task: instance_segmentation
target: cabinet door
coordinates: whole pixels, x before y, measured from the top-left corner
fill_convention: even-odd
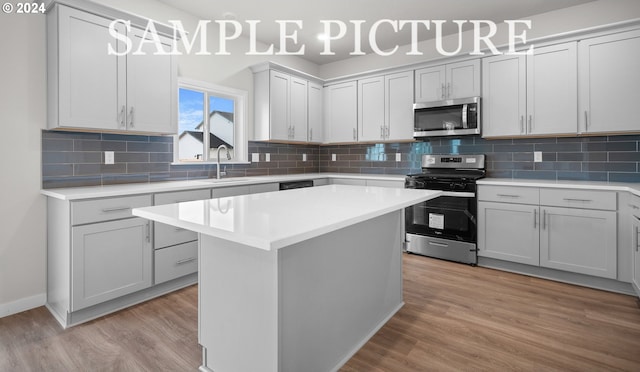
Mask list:
[[[445,66],[443,65],[421,69],[415,71],[415,102],[428,102],[446,99],[446,88],[445,84],[446,78]]]
[[[616,279],[617,271],[617,237],[616,212],[566,208],[548,207],[541,207],[542,217],[540,239],[540,266],[607,278]]]
[[[483,69],[483,118],[482,137],[513,136],[525,134],[524,118],[526,111],[526,61],[524,56],[496,56],[483,59],[482,65]]]
[[[533,55],[527,56],[527,134],[577,134],[577,42],[572,42],[548,47],[536,48]]]
[[[384,139],[385,129],[385,80],[384,76],[379,76],[358,81],[358,132],[360,141],[380,141]]]
[[[413,81],[413,72],[409,71],[385,76],[385,80],[386,136],[386,140],[390,141],[413,140]]]
[[[480,59],[475,59],[475,60],[459,62],[446,65],[446,99],[453,99],[480,96],[480,85],[481,81],[480,76]]]
[[[269,101],[270,115],[269,119],[270,125],[270,139],[277,140],[289,140],[290,130],[289,106],[290,94],[290,75],[271,70],[270,73],[269,96]]]
[[[640,31],[621,33],[580,41],[578,49],[579,67],[579,90],[580,94],[579,111],[579,131],[588,133],[611,132],[640,132],[640,126],[636,117],[632,113],[640,100],[640,68]]]
[[[51,58],[50,63],[58,63],[57,71],[49,70],[50,88],[58,84],[58,91],[50,91],[49,94],[58,95],[56,108],[49,107],[51,111],[58,110],[58,117],[52,117],[50,126],[119,130],[125,130],[124,113],[126,94],[126,58],[107,54],[106,49],[109,44],[116,45],[119,51],[124,51],[124,43],[117,42],[109,33],[110,20],[63,6],[58,6],[58,59]],[[122,35],[126,33],[124,27],[115,27]]]
[[[138,55],[131,53],[127,55],[127,110],[126,114],[127,120],[127,130],[136,131],[173,134],[177,133],[177,85],[176,81],[177,69],[173,56],[169,55],[157,55],[157,46],[148,40],[143,45],[142,50],[145,55]],[[135,51],[143,39],[144,31],[133,28],[130,35]],[[170,52],[172,48],[172,39],[160,36],[161,46],[166,52]]]
[[[308,105],[308,84],[306,80],[294,77],[291,77],[290,86],[290,99],[289,103],[290,113],[290,139],[296,141],[307,142],[308,113],[307,109]]]
[[[357,83],[354,81],[329,86],[325,88],[325,127],[328,131],[326,141],[330,143],[343,142],[353,142],[357,141],[357,126],[358,122],[357,117],[358,108],[357,91]]]
[[[478,256],[487,257],[526,264],[539,265],[539,206],[486,202],[478,202]]]
[[[308,136],[307,138],[308,142],[317,143],[321,143],[323,140],[323,109],[322,111],[323,103],[323,89],[321,85],[309,82],[308,87]]]
[[[71,310],[74,311],[104,302],[151,286],[152,249],[150,231],[150,221],[140,218],[129,219],[78,226],[72,228],[72,297]]]
[[[632,247],[633,266],[632,283],[635,291],[640,297],[640,216],[633,215],[632,218],[633,222],[632,223]]]

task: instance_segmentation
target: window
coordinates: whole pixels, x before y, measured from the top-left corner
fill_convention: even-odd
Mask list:
[[[248,161],[246,129],[246,109],[247,93],[243,91],[201,82],[183,79],[179,81],[178,116],[179,130],[174,143],[174,161],[178,163],[193,163],[217,161],[217,147],[224,145],[231,155],[232,162],[244,162]],[[222,150],[220,159],[226,161],[226,153]]]

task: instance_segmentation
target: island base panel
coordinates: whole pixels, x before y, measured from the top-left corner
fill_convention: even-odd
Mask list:
[[[225,371],[336,371],[402,306],[402,213],[398,211],[355,224],[315,238],[273,251],[266,251],[203,235],[200,241],[200,285],[199,340],[204,350],[202,370]]]

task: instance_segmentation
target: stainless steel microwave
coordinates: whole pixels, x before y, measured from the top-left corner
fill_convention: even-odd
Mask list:
[[[481,134],[481,120],[480,97],[471,97],[466,98],[414,104],[414,138],[420,138],[434,136],[452,136],[476,134]]]

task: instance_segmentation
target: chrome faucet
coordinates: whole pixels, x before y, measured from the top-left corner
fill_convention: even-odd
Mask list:
[[[220,145],[217,149],[217,159],[216,157],[217,164],[217,179],[220,179],[221,177],[220,166],[220,150],[224,148],[226,152],[227,161],[228,160],[232,159],[230,153],[228,149],[225,145]]]

